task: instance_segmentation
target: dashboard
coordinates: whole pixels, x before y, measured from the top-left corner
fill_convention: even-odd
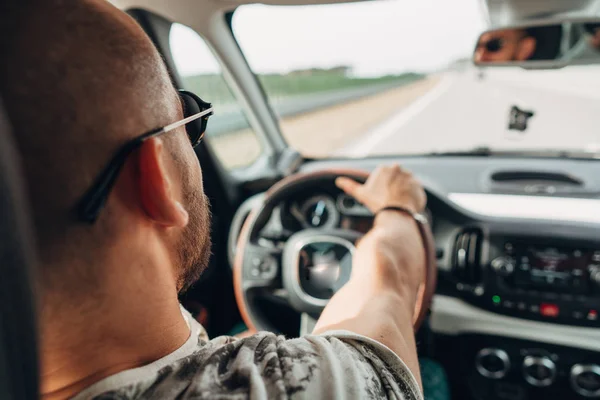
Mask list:
[[[335,189],[325,192],[321,189],[294,200],[284,205],[280,217],[284,225],[289,225],[291,229],[326,229],[337,228],[353,230],[363,234],[367,233],[371,229],[373,222],[373,214],[365,207],[350,196]],[[423,213],[429,221],[431,227],[433,223],[432,214],[427,208]]]
[[[337,193],[332,189],[327,192],[321,189],[313,193],[309,193],[297,199],[295,199],[283,205],[281,216],[282,222],[290,228],[294,230],[303,229],[330,229],[335,228],[352,229],[365,234],[372,227],[372,215],[366,208],[349,196],[343,193]]]
[[[423,183],[428,195],[427,215],[435,238],[439,277],[430,318],[430,327],[435,335],[450,341],[452,347],[460,350],[461,367],[456,370],[468,377],[466,384],[471,397],[484,399],[553,398],[600,398],[600,162],[578,160],[450,157],[432,158],[410,157],[372,160],[332,160],[306,163],[300,172],[342,168],[373,170],[379,163],[398,162],[412,171]],[[366,233],[371,227],[372,215],[360,204],[334,187],[316,187],[278,206],[262,232],[266,240],[283,241],[292,233],[304,229],[344,228]],[[260,198],[260,194],[244,203],[234,221],[233,232],[239,231],[245,215]],[[235,240],[231,240],[230,251],[235,252]]]
[[[282,247],[285,241],[295,233],[305,229],[346,229],[355,231],[363,234],[369,231],[373,223],[373,216],[371,212],[353,198],[342,192],[336,186],[316,187],[292,199],[283,202],[275,207],[269,220],[261,232],[261,243],[267,246]],[[256,203],[261,201],[265,194],[261,193],[250,198],[239,208],[233,220],[228,245],[228,253],[230,265],[233,265],[237,244],[237,239],[243,223]]]
[[[295,198],[281,203],[274,210],[270,219],[261,232],[262,244],[269,240],[272,246],[277,246],[289,238],[292,234],[304,229],[348,229],[363,234],[367,233],[371,228],[373,223],[373,214],[365,207],[350,196],[342,192],[336,186],[319,186]],[[232,225],[229,248],[230,265],[233,265],[233,260],[238,237],[242,224],[255,204],[265,195],[261,193],[247,200],[239,209]],[[427,218],[431,227],[434,223],[431,211],[427,208],[422,214]]]

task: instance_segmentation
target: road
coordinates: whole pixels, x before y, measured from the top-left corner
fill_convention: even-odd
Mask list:
[[[475,69],[445,73],[437,86],[407,107],[403,108],[367,131],[357,139],[335,152],[339,156],[362,157],[372,155],[415,153],[438,151],[459,151],[481,146],[504,150],[541,149],[560,149],[600,151],[600,69],[596,66],[580,66],[561,70],[531,71],[500,68],[486,71],[484,78],[480,79]],[[536,113],[528,120],[528,129],[524,132],[508,130],[509,110],[513,105]]]
[[[438,84],[439,78],[435,76],[430,76],[423,79],[404,85],[375,93],[371,95],[356,97],[349,101],[348,100],[298,115],[285,117],[280,120],[280,127],[285,138],[290,145],[305,155],[313,157],[327,157],[335,153],[335,151],[360,138],[371,128],[420,98]],[[261,146],[255,133],[249,128],[223,134],[210,134],[209,140],[213,149],[227,168],[244,167],[254,160],[261,154]]]
[[[271,99],[272,107],[275,113],[281,118],[288,118],[344,103],[379,94],[389,90],[414,83],[416,79],[407,79],[396,81],[357,87],[352,87],[319,93],[315,93],[293,96],[276,101],[278,99]],[[216,106],[216,112],[211,121],[209,128],[209,134],[213,136],[217,136],[230,133],[247,127],[248,123],[239,105],[234,104],[228,107],[223,105]]]

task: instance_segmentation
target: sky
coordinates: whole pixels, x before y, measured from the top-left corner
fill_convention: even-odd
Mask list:
[[[329,5],[284,6],[250,5],[242,6],[234,13],[233,26],[235,35],[252,69],[257,73],[285,73],[293,70],[309,68],[328,68],[340,65],[351,66],[354,76],[378,76],[412,71],[427,72],[443,68],[456,59],[470,57],[477,37],[487,27],[478,0],[380,0],[375,1]],[[180,73],[187,75],[218,72],[219,68],[210,51],[195,32],[183,27],[173,29],[171,38],[172,48]]]

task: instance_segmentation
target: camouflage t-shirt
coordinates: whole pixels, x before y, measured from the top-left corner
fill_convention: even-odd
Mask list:
[[[415,378],[399,357],[385,346],[371,339],[345,331],[333,331],[318,335],[309,335],[295,339],[288,339],[264,331],[248,338],[218,337],[209,341],[202,326],[184,311],[191,333],[186,343],[174,352],[148,365],[122,372],[99,381],[78,394],[74,399],[78,400],[89,399],[99,400],[112,399],[259,399],[377,399],[384,398],[410,400],[423,398]]]

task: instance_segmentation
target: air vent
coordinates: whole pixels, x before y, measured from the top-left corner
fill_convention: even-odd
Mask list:
[[[582,181],[574,177],[560,173],[529,171],[504,171],[502,172],[497,172],[492,175],[492,180],[496,182],[512,182],[521,181],[543,183],[568,184],[578,186],[582,185]]]
[[[475,228],[473,229],[464,229],[456,238],[453,254],[453,265],[455,276],[460,280],[466,283],[473,284],[480,282],[481,278],[481,258],[483,239],[483,234],[481,230]]]
[[[573,194],[585,192],[585,186],[583,181],[575,177],[561,173],[532,171],[506,171],[496,172],[491,175],[492,189],[495,192],[507,193],[530,194],[554,195],[567,194]]]

